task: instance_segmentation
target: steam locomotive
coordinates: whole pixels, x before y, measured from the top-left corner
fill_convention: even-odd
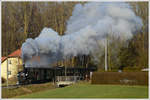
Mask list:
[[[62,66],[64,67],[57,66],[57,67],[46,68],[42,67],[41,68],[31,67],[24,67],[23,71],[22,71],[17,74],[18,80],[17,84],[24,84],[39,83],[48,82],[53,81],[54,82],[56,81],[56,77],[59,76],[80,76],[80,79],[78,80],[83,80],[87,77],[85,77],[86,75],[89,76],[90,72],[96,71],[98,69],[95,67],[86,67],[88,68],[82,67],[66,67]]]

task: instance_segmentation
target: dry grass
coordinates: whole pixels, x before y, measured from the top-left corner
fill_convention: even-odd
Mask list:
[[[2,88],[2,98],[11,98],[17,96],[28,94],[41,91],[53,89],[56,87],[51,83],[44,83],[42,84],[36,84],[26,85],[16,88]]]

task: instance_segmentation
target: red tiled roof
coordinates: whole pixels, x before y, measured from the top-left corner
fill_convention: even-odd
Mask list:
[[[15,51],[9,55],[7,56],[10,57],[21,57],[21,49],[19,49]],[[1,63],[7,59],[7,57],[2,57],[1,59]]]
[[[1,59],[1,63],[2,62],[8,57],[2,57]]]
[[[19,49],[15,51],[9,55],[7,56],[10,57],[21,57],[21,49]]]

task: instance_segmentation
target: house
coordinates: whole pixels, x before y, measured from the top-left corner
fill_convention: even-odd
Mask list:
[[[1,77],[4,77],[2,78],[7,79],[7,71],[8,73],[8,78],[16,77],[18,72],[22,70],[23,69],[21,55],[21,49],[19,49],[15,51],[6,57],[2,57],[1,60]]]

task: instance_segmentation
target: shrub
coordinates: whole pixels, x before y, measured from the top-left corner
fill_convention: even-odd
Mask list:
[[[93,72],[92,80],[92,84],[117,84],[132,85],[148,85],[148,72],[95,72],[94,74]]]
[[[4,83],[6,81],[2,76],[2,83]]]
[[[134,71],[138,71],[138,72],[142,69],[139,67],[124,67],[123,71],[129,72]]]

